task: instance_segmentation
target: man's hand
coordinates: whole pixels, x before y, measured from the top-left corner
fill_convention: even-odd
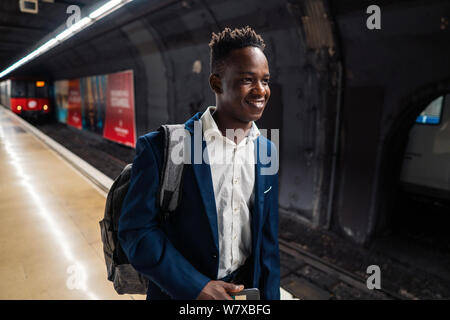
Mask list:
[[[219,281],[211,280],[206,285],[202,290],[196,300],[233,300],[228,293],[238,293],[244,289],[244,285],[237,285],[218,280]]]

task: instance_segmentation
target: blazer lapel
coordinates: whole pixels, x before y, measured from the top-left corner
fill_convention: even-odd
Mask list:
[[[192,166],[197,182],[206,212],[210,225],[212,233],[217,250],[219,250],[218,237],[217,212],[215,201],[215,197],[214,192],[212,181],[211,170],[210,165],[203,160],[203,158],[201,159],[201,163],[197,164],[194,160],[195,154],[194,150],[195,146],[195,136],[193,131],[191,131],[191,160]],[[201,157],[204,153],[207,157],[206,147],[206,143],[203,139],[203,135],[201,132],[201,142],[202,150]],[[199,140],[198,136],[196,140]],[[199,141],[196,142],[199,144]]]
[[[254,140],[254,149],[256,162],[255,167],[255,188],[254,209],[252,213],[252,246],[255,253],[257,242],[261,228],[262,219],[264,202],[264,196],[265,176],[261,174],[261,169],[262,165],[259,156],[259,151],[260,137]]]

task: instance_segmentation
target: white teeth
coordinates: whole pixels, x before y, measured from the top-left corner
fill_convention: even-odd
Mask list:
[[[258,107],[262,107],[264,104],[264,100],[248,100],[248,103],[254,105]]]

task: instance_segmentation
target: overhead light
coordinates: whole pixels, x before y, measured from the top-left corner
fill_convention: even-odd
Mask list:
[[[22,65],[33,59],[37,56],[49,50],[60,43],[66,40],[73,35],[79,32],[88,26],[100,20],[119,8],[134,0],[111,0],[106,3],[102,6],[95,10],[86,17],[82,19],[47,42],[35,50],[19,60],[1,72],[0,73],[0,79]],[[33,0],[19,0],[22,2],[38,2]],[[54,2],[50,0],[46,2]]]
[[[69,28],[65,30],[56,36],[55,39],[61,42],[65,40],[69,37],[74,34],[78,31],[85,27],[91,22],[92,22],[92,19],[88,17],[85,17],[73,25]]]
[[[62,32],[55,37],[58,41],[61,41],[68,37],[72,32],[71,28],[67,29]]]
[[[92,19],[88,17],[85,17],[70,27],[69,29],[72,29],[74,31],[80,30],[80,29],[85,27],[88,23],[92,21]]]
[[[20,0],[19,3],[20,10],[21,12],[37,14],[38,12],[38,0]]]
[[[52,47],[57,43],[57,40],[54,38],[52,38],[52,39],[48,41],[37,49],[36,51],[39,51],[37,52],[42,53],[46,51]]]

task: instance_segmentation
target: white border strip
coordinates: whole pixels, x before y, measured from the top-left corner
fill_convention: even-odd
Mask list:
[[[10,117],[18,121],[27,131],[31,133],[68,162],[84,176],[105,192],[108,192],[113,182],[113,180],[88,163],[84,160],[79,157],[57,142],[52,139],[17,115],[10,111],[5,110],[1,110]]]

